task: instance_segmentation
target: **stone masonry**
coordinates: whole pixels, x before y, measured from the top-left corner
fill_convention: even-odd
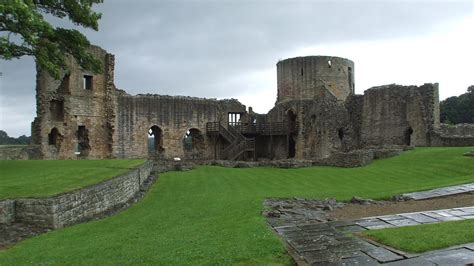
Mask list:
[[[153,167],[153,162],[149,161],[139,167],[128,172],[128,173],[89,187],[47,198],[30,198],[8,199],[0,201],[0,224],[14,223],[20,223],[33,225],[42,228],[55,229],[75,224],[82,221],[90,219],[117,206],[126,202],[136,194],[150,174]]]
[[[149,94],[132,96],[114,86],[115,56],[94,45],[90,50],[104,65],[103,74],[95,74],[82,70],[72,57],[67,58],[71,71],[63,74],[61,80],[55,80],[41,69],[37,69],[37,116],[32,124],[32,137],[42,158],[55,159],[146,158],[200,160],[258,160],[263,159],[278,160],[292,158],[302,160],[323,160],[344,166],[343,158],[355,156],[354,150],[389,148],[402,149],[408,146],[474,146],[473,125],[465,125],[452,128],[439,124],[439,84],[425,84],[421,86],[386,85],[365,90],[364,95],[355,95],[355,68],[353,62],[343,58],[327,56],[311,56],[286,59],[277,63],[278,98],[274,107],[266,114],[257,114],[235,99],[223,100]],[[340,157],[340,162],[332,160]]]

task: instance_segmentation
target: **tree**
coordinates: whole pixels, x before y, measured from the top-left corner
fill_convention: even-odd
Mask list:
[[[48,14],[60,18],[68,17],[74,24],[98,31],[98,21],[101,17],[101,13],[93,12],[92,5],[104,2],[102,0],[0,0],[0,33],[0,58],[7,60],[24,56],[33,56],[40,67],[46,70],[58,80],[63,70],[68,70],[66,63],[66,54],[70,54],[75,58],[82,68],[99,74],[102,69],[101,62],[95,58],[88,50],[90,44],[86,37],[77,30],[55,27],[45,20],[44,15]]]
[[[468,92],[458,96],[449,97],[440,103],[440,114],[441,122],[446,123],[451,123],[455,124],[462,123],[474,123],[474,86],[470,86],[467,91]]]

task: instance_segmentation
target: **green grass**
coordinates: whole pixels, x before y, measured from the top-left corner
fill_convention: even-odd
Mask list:
[[[35,160],[13,161],[15,160],[0,160],[0,199],[5,198],[32,197],[45,197],[91,185],[99,182],[127,172],[132,168],[139,166],[145,160],[53,160],[49,161]]]
[[[290,260],[280,239],[272,232],[261,214],[264,199],[270,197],[305,197],[318,198],[335,197],[340,200],[347,200],[355,195],[368,198],[387,198],[396,194],[470,182],[474,182],[474,159],[461,155],[472,148],[426,148],[407,152],[397,157],[377,161],[366,167],[347,169],[327,167],[316,167],[300,169],[250,168],[240,169],[230,169],[208,166],[185,172],[171,172],[161,175],[157,182],[142,201],[116,216],[55,231],[22,242],[10,249],[0,253],[0,265],[43,264],[84,264],[89,265],[146,264],[169,265],[196,264],[289,264]]]
[[[443,223],[413,226],[375,230],[371,230],[361,234],[385,245],[390,246],[402,251],[414,253],[418,253],[445,248],[452,246],[474,242],[474,219],[469,220],[457,221]]]

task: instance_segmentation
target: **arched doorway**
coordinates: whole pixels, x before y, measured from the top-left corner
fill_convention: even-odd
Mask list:
[[[205,148],[205,144],[204,137],[202,133],[199,129],[193,128],[192,128],[186,132],[184,137],[183,140],[183,148],[186,155],[190,158],[195,159],[200,157]]]
[[[161,128],[155,125],[148,130],[148,151],[149,155],[153,155],[160,154],[164,152],[163,143],[163,134]]]
[[[48,135],[48,145],[56,147],[56,149],[59,149],[61,140],[61,136],[58,129],[55,126],[54,129],[53,127]]]

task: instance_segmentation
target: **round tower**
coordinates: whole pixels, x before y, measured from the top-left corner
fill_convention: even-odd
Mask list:
[[[345,100],[350,94],[354,94],[354,65],[353,61],[344,58],[328,56],[307,56],[305,57],[298,57],[282,60],[277,63],[277,80],[278,94],[277,103],[287,100],[291,100],[314,99],[319,97],[327,91],[334,95],[338,100]]]

